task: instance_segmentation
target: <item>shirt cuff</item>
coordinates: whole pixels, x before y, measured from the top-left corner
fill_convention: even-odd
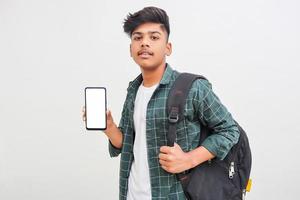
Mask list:
[[[109,153],[111,157],[116,157],[120,154],[122,149],[121,148],[117,148],[112,144],[110,140],[108,140],[109,142]]]
[[[207,149],[207,150],[218,158],[218,159],[223,160],[226,156],[228,153],[230,149],[229,147],[230,145],[226,140],[220,141],[220,137],[216,137],[215,135],[210,135],[212,136],[207,137],[204,141],[201,146],[202,146]]]

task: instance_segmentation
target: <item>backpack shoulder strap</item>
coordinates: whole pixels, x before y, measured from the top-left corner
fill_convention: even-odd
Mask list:
[[[176,124],[185,118],[183,114],[187,97],[193,82],[197,79],[203,79],[207,80],[204,76],[188,73],[181,73],[177,78],[174,83],[169,93],[167,101],[167,109],[169,125],[169,129],[167,137],[167,145],[170,146],[174,146],[174,144],[176,137]]]

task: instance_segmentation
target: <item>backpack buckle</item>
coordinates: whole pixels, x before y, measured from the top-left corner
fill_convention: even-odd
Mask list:
[[[168,118],[170,123],[177,123],[179,119],[178,112],[178,107],[172,107],[171,110],[169,117],[170,118]]]

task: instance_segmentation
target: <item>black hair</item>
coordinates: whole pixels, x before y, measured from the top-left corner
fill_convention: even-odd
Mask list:
[[[141,10],[136,12],[133,14],[129,13],[125,19],[124,20],[123,28],[125,33],[130,37],[135,29],[140,25],[148,22],[157,23],[161,24],[163,29],[167,32],[167,40],[169,37],[170,31],[169,22],[169,18],[167,14],[163,9],[155,7],[151,6],[153,7],[146,7]]]

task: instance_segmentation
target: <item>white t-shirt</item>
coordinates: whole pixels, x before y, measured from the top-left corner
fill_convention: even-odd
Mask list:
[[[134,114],[133,119],[134,117],[135,139],[133,148],[134,160],[130,172],[128,183],[128,187],[127,200],[151,200],[151,187],[149,170],[147,149],[146,138],[146,118],[147,106],[150,99],[158,84],[150,87],[145,87],[142,82],[139,88],[136,96],[134,110]]]

